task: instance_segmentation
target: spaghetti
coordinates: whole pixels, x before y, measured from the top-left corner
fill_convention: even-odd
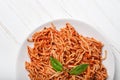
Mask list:
[[[27,47],[28,49],[28,53],[30,58],[30,62],[25,62],[25,67],[28,72],[29,72],[28,76],[29,76],[31,80],[106,80],[108,76],[107,74],[107,70],[106,69],[102,63],[102,50],[103,44],[99,41],[98,41],[93,38],[85,37],[77,33],[73,26],[68,23],[66,23],[66,26],[58,31],[53,24],[49,28],[45,28],[42,30],[33,34],[32,37],[32,39],[28,39],[29,42],[33,42],[34,43],[34,47],[33,48],[29,46]],[[85,70],[82,74],[76,75],[70,75],[67,71],[63,71],[65,70],[69,70],[77,65],[85,63],[89,64],[89,65],[86,71]],[[50,56],[52,56],[62,63],[64,69],[62,72],[56,72],[52,67],[50,63]]]

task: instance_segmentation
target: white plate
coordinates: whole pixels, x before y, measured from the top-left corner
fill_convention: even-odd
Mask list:
[[[64,24],[67,22],[68,22],[73,25],[76,30],[81,34],[85,36],[92,37],[93,37],[98,40],[102,42],[103,43],[104,43],[103,51],[106,50],[107,50],[108,53],[107,58],[104,62],[103,60],[103,63],[107,69],[108,75],[108,79],[106,80],[113,80],[114,76],[115,67],[114,58],[113,54],[112,53],[109,45],[109,41],[102,36],[98,31],[94,29],[89,25],[80,21],[67,19],[62,19],[58,20],[52,21],[52,23],[54,23],[58,29],[66,25]],[[15,80],[29,80],[28,74],[26,70],[25,71],[25,66],[24,62],[29,60],[27,51],[27,47],[26,46],[30,44],[26,41],[25,41],[21,47],[20,51],[19,52],[16,69],[16,77],[17,79]],[[42,25],[32,32],[28,37],[29,37],[35,32],[41,29],[46,26],[50,26],[50,24],[51,22],[47,22],[49,23],[46,23]]]

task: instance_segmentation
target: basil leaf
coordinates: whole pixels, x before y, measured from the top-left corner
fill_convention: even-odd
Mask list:
[[[73,75],[77,75],[80,74],[86,70],[88,66],[88,64],[83,64],[79,65],[70,70],[69,73]]]
[[[50,57],[50,61],[52,66],[54,70],[58,71],[62,71],[63,67],[61,63],[56,59],[52,57]]]

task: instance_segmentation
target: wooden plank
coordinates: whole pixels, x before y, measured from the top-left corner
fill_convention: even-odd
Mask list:
[[[1,3],[0,1],[0,26],[7,32],[8,32],[9,35],[9,32],[12,37],[13,35],[15,39],[16,38],[17,41],[21,43],[22,43],[28,34],[29,32],[28,27],[27,29],[23,23],[22,24],[20,20],[16,15],[16,14],[12,12],[10,8],[3,2]]]
[[[18,54],[19,45],[15,43],[13,39],[9,36],[7,35],[5,31],[1,28],[1,25],[0,28],[0,64],[1,62],[0,70],[0,79],[3,80],[10,80],[8,79],[13,80],[15,80],[15,74],[16,62]]]
[[[119,28],[120,24],[120,21],[119,23],[120,19],[120,4],[119,0],[97,0],[95,1],[100,10],[104,13],[103,14],[107,16],[112,24],[114,25],[116,29],[120,32],[120,26]]]
[[[6,3],[9,5],[18,16],[21,20],[21,22],[22,22],[27,25],[25,26],[30,28],[30,30],[32,30],[39,26],[43,23],[48,21],[52,18],[46,13],[45,13],[44,9],[40,6],[42,5],[39,5],[36,1],[30,0],[12,0],[10,1],[8,0]]]
[[[44,6],[44,8],[48,13],[49,14],[51,15],[53,19],[57,19],[66,18],[70,18],[70,17],[60,6],[59,2],[55,0],[37,0],[39,4],[40,5]]]
[[[61,0],[61,2],[60,2],[63,9],[69,14],[70,14],[73,19],[78,19],[85,22],[90,23],[90,21],[87,15],[84,11],[85,10],[81,7],[82,6],[78,4],[77,0],[76,1],[72,0]]]

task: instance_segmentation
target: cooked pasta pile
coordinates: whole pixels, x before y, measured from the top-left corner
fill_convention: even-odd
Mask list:
[[[30,62],[25,61],[25,67],[29,74],[27,75],[29,76],[31,80],[106,80],[108,76],[107,74],[107,70],[106,69],[102,63],[103,58],[102,57],[102,50],[103,44],[99,41],[98,41],[93,38],[85,37],[77,33],[73,26],[68,23],[65,24],[67,25],[63,28],[59,30],[57,30],[53,24],[49,27],[42,30],[38,32],[36,32],[32,35],[32,39],[28,39],[29,42],[33,42],[34,43],[34,47],[32,47],[28,46],[28,53],[30,58]],[[74,67],[83,63],[85,63],[89,64],[89,65],[86,71],[85,70],[82,74],[76,75],[71,75],[66,71],[65,70],[69,70]],[[65,69],[61,72],[56,72],[52,67],[50,63],[50,56],[52,56],[63,64],[63,67]]]

